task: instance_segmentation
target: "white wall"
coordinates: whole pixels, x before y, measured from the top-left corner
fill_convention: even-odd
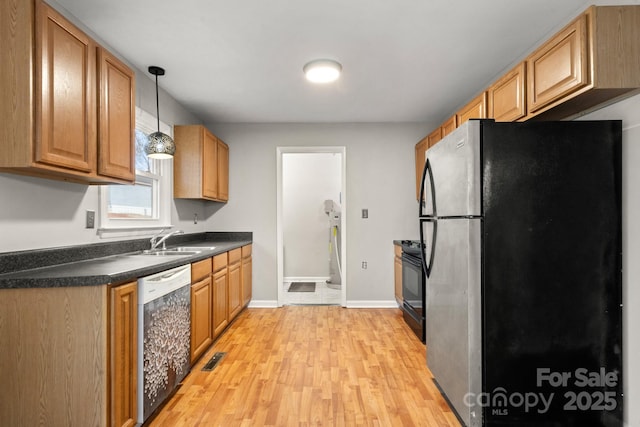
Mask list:
[[[393,273],[393,239],[418,238],[417,205],[415,198],[414,145],[429,131],[429,124],[407,124],[212,124],[207,126],[230,146],[230,200],[208,223],[210,229],[216,231],[253,231],[254,301],[277,301],[276,228],[276,147],[281,146],[346,146],[346,195],[348,206],[347,229],[347,304],[365,304],[369,302],[394,302]],[[369,219],[360,219],[361,208],[369,208]],[[361,269],[361,261],[368,261],[368,270]]]
[[[341,155],[337,153],[283,153],[282,172],[284,264],[284,277],[300,278],[304,277],[329,278],[329,243],[330,229],[329,218],[324,209],[324,200],[333,200],[339,204],[341,187]]]
[[[623,346],[623,379],[626,426],[640,426],[640,408],[637,404],[640,400],[640,336],[637,332],[640,321],[640,289],[638,285],[640,278],[640,225],[637,221],[640,217],[640,151],[640,94],[636,96],[584,116],[581,120],[623,119],[622,165],[623,171],[622,186],[623,202],[622,206],[623,228]]]

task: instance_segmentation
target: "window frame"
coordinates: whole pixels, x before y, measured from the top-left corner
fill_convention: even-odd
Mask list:
[[[108,211],[109,185],[101,186],[99,190],[100,224],[97,232],[100,237],[125,237],[154,234],[159,230],[171,228],[171,202],[173,194],[173,159],[163,160],[149,159],[153,172],[136,171],[136,183],[140,177],[146,181],[152,180],[154,210],[157,214],[152,218],[139,218],[135,219],[129,218],[108,218]],[[149,133],[157,131],[157,118],[136,106],[136,128]],[[160,126],[161,131],[173,137],[173,131],[172,127],[161,121]]]

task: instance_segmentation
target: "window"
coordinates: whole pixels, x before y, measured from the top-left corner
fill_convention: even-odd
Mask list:
[[[100,190],[100,227],[99,231],[100,235],[127,236],[141,234],[146,234],[145,230],[151,230],[171,227],[170,208],[170,202],[172,194],[172,160],[154,160],[147,157],[144,150],[148,135],[157,130],[157,122],[155,117],[136,107],[135,153],[136,179],[135,185],[114,185],[102,186]],[[171,135],[171,127],[161,122],[160,125],[161,131]]]

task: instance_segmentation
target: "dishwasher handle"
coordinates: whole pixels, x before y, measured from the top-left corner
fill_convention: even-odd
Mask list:
[[[144,280],[156,283],[162,283],[171,280],[178,275],[183,274],[187,270],[187,266],[183,267],[184,268],[170,270],[166,272],[159,273],[153,276],[150,276]]]

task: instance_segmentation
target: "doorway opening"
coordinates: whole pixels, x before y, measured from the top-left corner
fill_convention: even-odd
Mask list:
[[[338,304],[346,307],[346,179],[346,148],[337,147],[277,147],[277,260],[278,306],[293,304]]]

